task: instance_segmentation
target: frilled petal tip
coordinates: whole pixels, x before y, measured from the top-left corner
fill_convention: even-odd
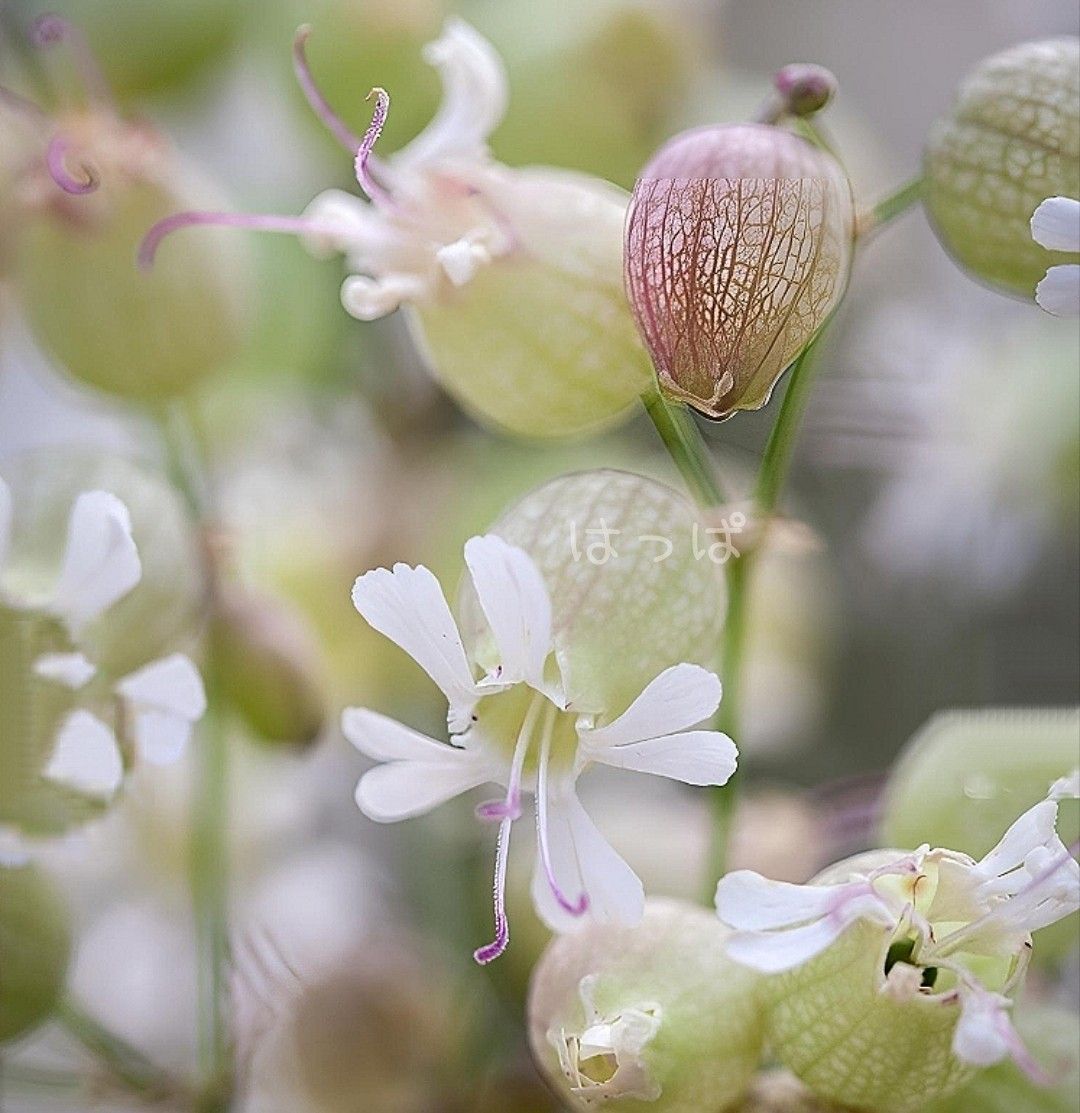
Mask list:
[[[1039,244],[1049,250],[1076,253],[1080,252],[1080,201],[1071,198],[1056,196],[1045,200],[1037,208],[1031,218],[1031,228],[1032,238]]]
[[[1036,302],[1043,310],[1052,315],[1062,317],[1080,317],[1080,265],[1066,264],[1049,268],[1045,276],[1036,287]]]

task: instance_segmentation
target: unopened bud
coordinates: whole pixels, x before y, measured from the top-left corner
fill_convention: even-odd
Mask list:
[[[627,216],[625,262],[626,289],[663,390],[712,418],[725,418],[738,410],[761,408],[786,368],[810,342],[842,296],[850,263],[854,215],[851,189],[844,172],[833,157],[783,129],[761,125],[708,126],[681,134],[660,150],[638,180]]]
[[[810,116],[820,111],[831,101],[837,90],[837,79],[827,68],[811,63],[792,63],[782,68],[774,77],[774,86],[780,96],[785,110],[794,116]]]
[[[528,1004],[529,1039],[539,1068],[572,1109],[586,1109],[608,1102],[615,1108],[650,1109],[660,1113],[721,1113],[745,1094],[763,1051],[764,1025],[758,998],[758,977],[724,957],[725,928],[705,910],[679,901],[649,901],[642,922],[634,928],[599,923],[554,939],[533,973]]]
[[[1078,261],[1062,252],[1047,250],[1032,238],[1031,217],[1042,202],[1053,197],[1080,198],[1080,42],[1074,36],[1019,45],[982,61],[960,86],[953,110],[933,127],[926,145],[924,203],[939,240],[952,257],[979,280],[1029,299],[1050,265]]]
[[[301,618],[281,601],[258,597],[236,589],[223,592],[212,627],[214,673],[230,701],[256,736],[268,742],[307,745],[317,740],[325,721],[325,700],[320,681],[320,657],[313,635]]]
[[[29,866],[13,869],[0,867],[0,1044],[23,1035],[44,1021],[55,1009],[64,988],[71,948],[71,936],[67,912],[54,888],[37,869]]]

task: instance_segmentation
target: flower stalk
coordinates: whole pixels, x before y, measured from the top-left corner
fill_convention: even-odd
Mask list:
[[[861,239],[873,233],[883,226],[904,213],[920,201],[922,197],[924,184],[922,176],[918,176],[908,181],[864,212],[859,214],[856,229],[857,238]]]

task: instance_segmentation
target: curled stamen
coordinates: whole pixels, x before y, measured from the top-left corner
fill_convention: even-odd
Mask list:
[[[92,99],[107,104],[113,102],[109,84],[86,38],[76,26],[66,19],[54,13],[46,13],[37,18],[31,26],[30,39],[36,47],[47,48],[65,41],[69,44],[88,96]]]
[[[97,177],[89,166],[83,163],[82,169],[86,179],[81,180],[71,175],[66,166],[66,155],[70,146],[65,137],[57,135],[51,140],[46,151],[46,166],[51,177],[57,185],[67,193],[75,195],[84,195],[95,191],[99,185]]]
[[[140,269],[147,270],[153,266],[157,250],[162,240],[173,232],[187,227],[202,226],[216,226],[242,228],[251,230],[286,234],[323,236],[333,239],[341,236],[342,230],[339,226],[323,223],[303,217],[204,211],[191,211],[174,214],[154,224],[146,234],[139,247],[137,258]]]
[[[356,151],[354,167],[357,180],[361,187],[373,202],[388,204],[392,203],[390,196],[373,178],[370,172],[369,161],[374,147],[385,124],[389,112],[390,100],[388,93],[380,87],[373,87],[365,99],[377,98],[371,121]]]
[[[505,905],[505,893],[509,840],[513,819],[507,818],[502,821],[498,834],[493,892],[495,919],[495,936],[492,942],[474,951],[474,960],[481,965],[486,965],[503,954],[509,944],[509,928]]]
[[[550,852],[547,816],[547,776],[550,754],[554,716],[553,709],[547,720],[541,742],[541,752],[538,760],[536,798],[536,818],[539,852],[546,879],[553,895],[560,907],[571,916],[579,917],[585,914],[589,906],[588,894],[583,891],[575,901],[571,901],[562,890],[555,875]]]
[[[486,801],[476,806],[475,812],[476,818],[484,822],[499,821],[506,819],[515,820],[521,816],[520,799],[511,802],[505,798]]]
[[[333,110],[315,81],[306,56],[306,43],[311,33],[311,26],[306,24],[298,28],[294,39],[293,54],[294,71],[298,82],[311,108],[335,138],[351,153],[356,153],[364,143]]]

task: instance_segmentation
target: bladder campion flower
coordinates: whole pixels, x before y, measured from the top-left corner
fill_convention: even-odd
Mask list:
[[[1080,41],[1074,36],[1021,44],[983,60],[960,84],[954,109],[934,126],[926,143],[923,199],[938,239],[959,264],[979,279],[1003,291],[1031,299],[1053,259],[1038,236],[1032,240],[1031,215],[1046,198],[1080,198]],[[1051,250],[1076,253],[1077,247],[1062,246]]]
[[[717,910],[722,921],[737,930],[726,946],[732,959],[772,977],[765,982],[768,1038],[779,1059],[822,1096],[847,1105],[893,1113],[913,1111],[960,1088],[975,1070],[1011,1057],[1034,1078],[1043,1074],[1012,1026],[1008,1013],[1030,958],[1032,932],[1065,918],[1080,908],[1080,867],[1055,830],[1060,800],[1080,796],[1080,773],[1054,783],[1047,798],[1024,813],[979,861],[959,852],[923,846],[911,853],[875,851],[835,865],[805,887],[770,881],[748,870],[727,875],[717,887]]]
[[[9,586],[3,573],[9,550],[14,509],[8,486],[0,479],[0,711],[0,833],[3,837],[2,862],[8,866],[23,864],[29,856],[27,840],[58,834],[95,814],[115,795],[132,757],[158,764],[176,761],[206,704],[198,670],[186,656],[174,653],[112,681],[89,657],[84,635],[91,625],[138,584],[142,571],[127,509],[117,497],[105,491],[86,491],[76,499],[68,521],[66,547],[57,578],[46,591],[28,591]]]
[[[643,171],[635,187],[626,223],[625,272],[627,292],[663,390],[713,419],[765,405],[779,377],[815,335],[841,297],[849,268],[854,220],[853,200],[847,177],[832,155],[777,127],[749,124],[705,127],[682,133],[663,146]]]
[[[500,59],[488,42],[463,21],[452,19],[424,55],[440,72],[444,89],[442,105],[426,130],[385,162],[372,153],[391,106],[387,92],[373,88],[374,118],[364,137],[356,136],[333,114],[310,76],[304,54],[307,28],[296,39],[296,71],[312,105],[354,158],[356,177],[367,201],[336,189],[318,196],[300,218],[213,212],[184,212],[159,223],[146,237],[140,257],[149,265],[163,236],[185,226],[215,224],[297,234],[317,253],[341,252],[351,273],[340,291],[344,308],[355,317],[373,321],[403,307],[434,374],[468,409],[489,422],[518,433],[545,436],[580,432],[610,421],[628,409],[648,383],[647,361],[637,338],[619,279],[625,194],[604,181],[550,168],[510,169],[492,160],[486,142],[506,110],[507,81]]]
[[[1049,198],[1042,202],[1035,211],[1030,221],[1032,237],[1040,245],[1050,251],[1080,255],[1080,200],[1059,196]],[[1069,263],[1051,266],[1036,287],[1035,295],[1037,303],[1046,311],[1056,316],[1073,317],[1080,315],[1080,264]]]
[[[86,103],[51,114],[28,100],[0,89],[0,109],[22,119],[36,155],[25,160],[13,184],[4,235],[11,241],[13,286],[37,340],[65,369],[82,382],[129,399],[152,403],[180,394],[221,367],[238,352],[244,334],[247,284],[243,247],[214,232],[181,245],[149,280],[133,265],[137,246],[147,226],[178,207],[205,202],[214,195],[151,124],[124,116],[113,103],[104,78],[76,28],[57,16],[43,16],[33,24],[33,38],[43,48],[69,43],[86,84]]]
[[[664,776],[696,785],[723,785],[735,770],[736,748],[726,734],[693,728],[713,716],[721,699],[720,682],[712,672],[691,663],[676,664],[657,675],[627,708],[580,708],[572,702],[555,651],[552,604],[541,570],[527,553],[492,534],[467,542],[465,560],[494,645],[494,659],[471,660],[439,584],[427,568],[400,564],[361,575],[353,588],[353,604],[369,623],[412,656],[447,696],[450,744],[435,741],[373,711],[351,707],[343,716],[343,733],[366,755],[384,763],[360,779],[356,802],[371,819],[390,822],[415,816],[482,784],[498,783],[506,794],[477,808],[479,819],[499,823],[494,889],[496,933],[492,943],[475,951],[477,962],[487,963],[502,953],[509,940],[505,901],[507,855],[512,823],[521,816],[523,794],[534,795],[538,851],[532,894],[542,919],[557,930],[570,930],[585,918],[630,925],[641,918],[644,896],[639,879],[594,827],[575,794],[575,780],[592,763]]]
[[[703,909],[682,902],[649,899],[640,925],[599,925],[553,940],[532,974],[528,1007],[529,1034],[534,1058],[557,1092],[576,1110],[611,1103],[615,1108],[663,1113],[721,1113],[746,1092],[761,1057],[764,1034],[758,976],[733,964],[723,951],[728,931]]]

